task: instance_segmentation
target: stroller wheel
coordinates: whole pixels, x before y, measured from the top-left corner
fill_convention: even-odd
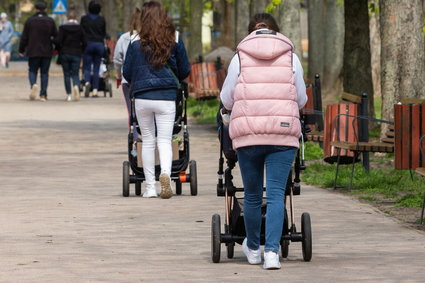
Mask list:
[[[302,249],[303,257],[304,261],[310,261],[312,257],[312,244],[311,223],[310,216],[307,212],[303,213],[301,218],[302,240]]]
[[[288,240],[282,240],[281,243],[281,253],[283,258],[287,258],[289,253],[289,247],[290,241]],[[285,210],[285,215],[284,222],[283,231],[282,235],[288,235],[289,233],[289,220],[286,208]]]
[[[235,243],[233,242],[229,243],[228,243],[226,247],[227,249],[227,258],[229,258],[229,259],[233,258],[234,254],[234,249]]]
[[[195,160],[191,160],[189,163],[190,177],[190,189],[192,197],[197,195],[197,169],[196,162]]]
[[[136,181],[135,186],[135,193],[137,196],[141,195],[141,190],[142,182],[138,181]]]
[[[220,260],[221,246],[221,239],[220,224],[221,226],[220,219],[220,215],[216,214],[215,213],[212,217],[211,238],[211,249],[212,261],[217,264]]]
[[[182,191],[182,183],[178,180],[174,183],[176,183],[176,195],[181,195]]]
[[[129,163],[128,161],[124,161],[123,164],[123,191],[122,193],[124,197],[128,197],[129,195],[129,185],[130,181],[129,168]]]

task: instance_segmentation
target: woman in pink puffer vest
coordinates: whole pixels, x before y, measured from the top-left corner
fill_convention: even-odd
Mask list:
[[[278,254],[284,218],[284,198],[287,179],[298,147],[301,134],[301,128],[299,118],[299,111],[307,101],[301,63],[295,54],[292,42],[281,34],[274,18],[270,14],[262,13],[254,16],[248,27],[249,35],[239,43],[236,54],[229,65],[228,73],[221,92],[221,100],[225,108],[231,111],[229,129],[234,149],[236,150],[244,186],[244,219],[247,238],[243,242],[242,249],[250,264],[258,264],[262,262],[260,247],[261,209],[263,194],[264,166],[266,169],[266,197],[267,201],[266,224],[266,240],[264,250],[264,269],[277,269],[281,267]]]

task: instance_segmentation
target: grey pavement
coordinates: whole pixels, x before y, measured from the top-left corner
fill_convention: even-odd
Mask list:
[[[167,200],[135,197],[133,187],[130,198],[122,197],[122,163],[126,158],[127,127],[126,112],[121,90],[116,90],[112,98],[84,98],[79,102],[65,102],[63,83],[59,68],[53,64],[48,93],[49,102],[28,101],[29,90],[25,63],[11,63],[11,70],[0,70],[0,282],[279,282],[425,282],[425,233],[410,228],[371,207],[352,198],[323,189],[303,185],[301,195],[295,197],[296,220],[298,228],[302,212],[309,212],[312,220],[313,240],[313,257],[311,262],[302,261],[301,243],[291,243],[288,259],[282,260],[282,270],[266,271],[260,267],[248,265],[239,245],[235,246],[235,257],[227,260],[223,244],[220,264],[211,262],[211,216],[218,212],[224,218],[224,199],[216,196],[216,176],[218,161],[218,143],[214,127],[189,124],[191,156],[198,164],[198,196],[190,196],[188,184],[183,184],[183,194]],[[240,182],[237,172],[235,181]]]

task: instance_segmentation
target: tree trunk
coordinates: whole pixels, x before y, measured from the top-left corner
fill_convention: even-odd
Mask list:
[[[370,17],[369,25],[370,29],[370,34],[371,56],[372,78],[373,84],[374,98],[381,98],[381,64],[380,59],[381,61],[381,42],[380,33],[379,14],[374,12]]]
[[[268,4],[269,4],[269,0],[252,0],[251,2],[251,6],[250,13],[251,17],[258,13],[264,13]]]
[[[285,0],[279,7],[279,13],[281,33],[288,37],[293,43],[295,48],[295,52],[301,60],[302,59],[301,42],[301,34],[300,11],[300,4],[299,0]]]
[[[367,93],[369,101],[369,116],[374,118],[374,109],[373,90],[371,70],[371,60],[369,34],[368,0],[345,0],[344,4],[345,22],[344,58],[343,63],[343,88],[345,92],[361,95],[363,93]]]
[[[106,21],[106,30],[107,34],[111,37],[111,39],[115,40],[117,39],[118,27],[118,20],[116,14],[116,5],[115,1],[104,0],[101,2],[102,8],[101,12]]]
[[[248,27],[250,19],[249,8],[249,0],[237,0],[236,7],[236,44],[238,44],[242,39],[248,35]]]
[[[222,19],[220,24],[221,24],[220,28],[222,32],[221,42],[223,46],[226,46],[232,49],[235,49],[236,45],[235,34],[235,3],[224,0],[221,0],[223,9],[222,10]]]
[[[382,70],[381,75],[382,107],[382,118],[388,120],[393,120],[393,105],[398,102],[403,98],[412,97],[425,98],[425,65],[423,25],[423,4],[421,0],[400,0],[398,1],[380,1],[381,47],[381,66]]]
[[[334,0],[327,0],[325,13],[326,17],[325,24],[325,35],[324,60],[323,73],[321,73],[323,93],[333,97],[338,97],[341,95],[342,87],[342,72],[344,52],[344,6],[339,4]]]
[[[308,79],[312,81],[314,80],[314,75],[317,73],[321,75],[323,74],[324,68],[325,40],[322,40],[325,38],[324,23],[324,2],[321,0],[308,0]]]
[[[190,0],[190,15],[189,34],[190,32],[189,38],[188,55],[190,61],[195,61],[199,55],[202,55],[202,25],[203,5],[203,1],[195,0]]]

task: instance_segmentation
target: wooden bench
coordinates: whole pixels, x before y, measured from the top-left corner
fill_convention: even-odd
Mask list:
[[[425,167],[425,158],[419,154],[420,150],[420,139],[421,135],[425,135],[425,104],[398,104],[394,106],[394,126],[390,127],[386,137],[380,142],[357,142],[333,143],[333,145],[340,149],[345,149],[351,151],[356,155],[362,152],[383,152],[390,153],[394,152],[395,157],[394,168],[400,170],[413,170],[419,167]],[[354,165],[353,163],[350,182],[351,189],[354,170]],[[337,166],[334,187],[336,189],[336,184],[338,172],[338,164]],[[374,120],[391,124],[392,122],[374,119]]]
[[[320,79],[320,75],[316,73],[315,79],[313,84],[308,84],[306,87],[306,92],[308,99],[306,104],[301,111],[302,119],[304,123],[310,130],[306,135],[307,141],[319,142],[322,147],[323,147],[324,136],[323,132],[324,126],[322,109],[321,88]]]
[[[220,88],[218,82],[218,77],[215,64],[214,62],[202,62],[198,63],[191,63],[191,72],[188,80],[189,84],[189,91],[190,95],[195,97],[196,99],[200,99],[217,98],[220,92]],[[219,75],[222,76],[222,74]]]

